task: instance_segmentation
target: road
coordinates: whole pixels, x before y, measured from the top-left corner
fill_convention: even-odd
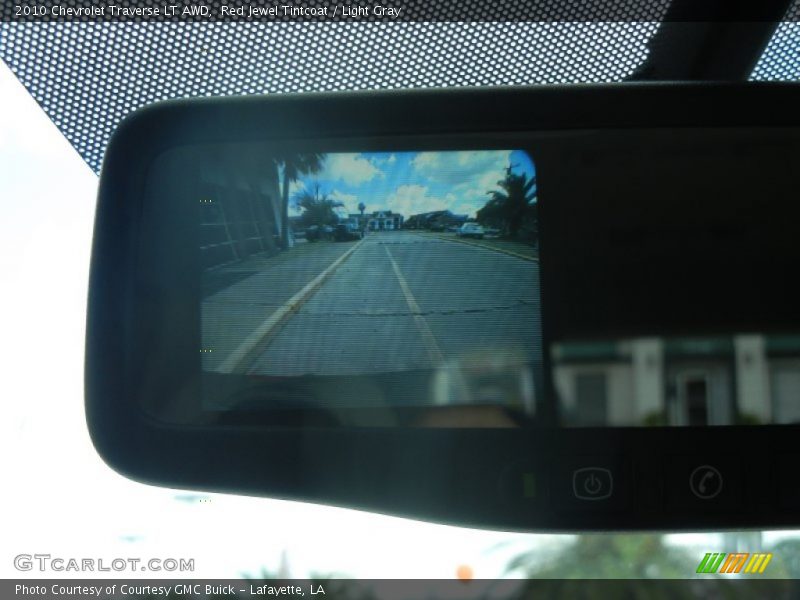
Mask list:
[[[384,232],[370,234],[362,242],[346,244],[319,244],[317,252],[330,252],[331,247],[354,249],[294,311],[269,330],[268,342],[259,344],[247,359],[243,369],[251,374],[292,376],[305,375],[350,375],[434,368],[446,361],[481,353],[509,351],[529,357],[540,351],[541,336],[539,314],[538,263],[483,248],[414,232]],[[256,295],[269,295],[282,286],[286,268],[273,272],[267,270],[210,299],[212,303],[233,295],[241,309],[225,311],[229,323],[220,328],[208,327],[204,316],[204,329],[217,331],[215,340],[204,334],[204,344],[221,350],[216,361],[217,370],[242,342],[243,329],[255,330],[252,318],[236,319],[260,304]]]

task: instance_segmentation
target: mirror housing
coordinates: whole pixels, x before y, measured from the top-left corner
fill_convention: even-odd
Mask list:
[[[246,420],[228,423],[196,407],[191,419],[147,409],[163,389],[181,390],[187,406],[197,403],[201,343],[196,247],[188,224],[183,230],[177,198],[194,193],[177,174],[202,169],[208,155],[187,153],[176,159],[175,148],[239,144],[334,148],[338,151],[524,147],[534,142],[576,152],[585,132],[592,132],[595,149],[608,131],[609,154],[623,141],[657,132],[664,144],[681,130],[710,146],[727,143],[714,132],[747,130],[762,142],[773,137],[797,164],[800,117],[775,107],[800,105],[800,86],[779,84],[715,85],[625,85],[476,89],[223,98],[166,102],[142,109],[124,120],[110,142],[101,175],[90,278],[86,357],[86,412],[93,443],[109,465],[124,475],[149,484],[322,503],[458,525],[498,529],[541,531],[668,530],[790,527],[799,524],[800,486],[791,479],[798,456],[795,425],[780,426],[560,428],[556,406],[541,399],[556,395],[552,378],[546,374],[535,427],[390,427],[329,424],[304,417],[297,425]],[[800,262],[800,248],[787,242],[800,216],[800,203],[789,203],[786,180],[771,181],[764,199],[734,194],[693,208],[677,198],[672,230],[653,227],[666,212],[626,196],[600,208],[578,193],[579,172],[546,179],[544,168],[559,163],[546,156],[537,165],[541,179],[541,312],[545,372],[549,374],[548,344],[561,339],[615,339],[644,334],[674,335],[798,330],[800,294],[788,280]],[[665,273],[694,288],[689,300],[653,273]],[[252,166],[221,154],[219,160],[245,175]],[[725,493],[702,498],[714,475]],[[714,263],[719,269],[706,279],[700,266]],[[740,239],[758,241],[743,254]]]

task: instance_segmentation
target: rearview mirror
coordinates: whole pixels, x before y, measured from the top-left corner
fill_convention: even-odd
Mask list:
[[[771,85],[622,85],[258,97],[167,102],[139,111],[123,122],[108,148],[101,176],[91,273],[86,364],[87,416],[94,443],[108,464],[129,477],[160,485],[305,500],[457,524],[526,530],[680,529],[793,526],[799,524],[800,486],[793,477],[800,404],[800,289],[794,283],[800,262],[796,168],[800,154],[798,118],[774,107],[798,105],[799,87]]]

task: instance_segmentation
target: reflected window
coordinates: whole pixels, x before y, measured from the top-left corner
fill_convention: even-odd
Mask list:
[[[601,426],[607,424],[608,420],[607,410],[608,406],[607,379],[605,373],[587,373],[577,375],[575,383],[576,387],[576,417],[579,424],[587,426]]]
[[[705,377],[694,377],[686,380],[684,384],[684,391],[686,402],[687,424],[690,426],[703,426],[708,425],[708,383]]]

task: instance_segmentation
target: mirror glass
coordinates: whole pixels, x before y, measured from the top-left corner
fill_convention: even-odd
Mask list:
[[[600,340],[563,342],[552,345],[553,374],[560,405],[561,423],[573,427],[614,426],[694,426],[787,424],[800,423],[800,336],[751,334],[672,338],[647,337],[618,340]]]
[[[796,183],[792,178],[800,136],[795,129],[667,129],[560,132],[458,139],[445,151],[438,140],[405,141],[375,149],[370,140],[224,143],[177,147],[163,154],[152,169],[142,239],[162,239],[161,246],[142,244],[139,257],[156,267],[148,286],[175,287],[169,306],[194,308],[197,312],[167,316],[157,326],[167,338],[196,340],[191,353],[200,363],[142,392],[143,404],[158,395],[169,400],[150,409],[156,416],[185,422],[309,426],[527,427],[621,427],[786,424],[800,422],[800,336],[790,274],[798,261]],[[162,267],[156,252],[189,254]],[[153,373],[173,357],[152,355]],[[194,265],[191,277],[175,273],[175,264]],[[181,318],[192,322],[181,331],[176,325]]]

